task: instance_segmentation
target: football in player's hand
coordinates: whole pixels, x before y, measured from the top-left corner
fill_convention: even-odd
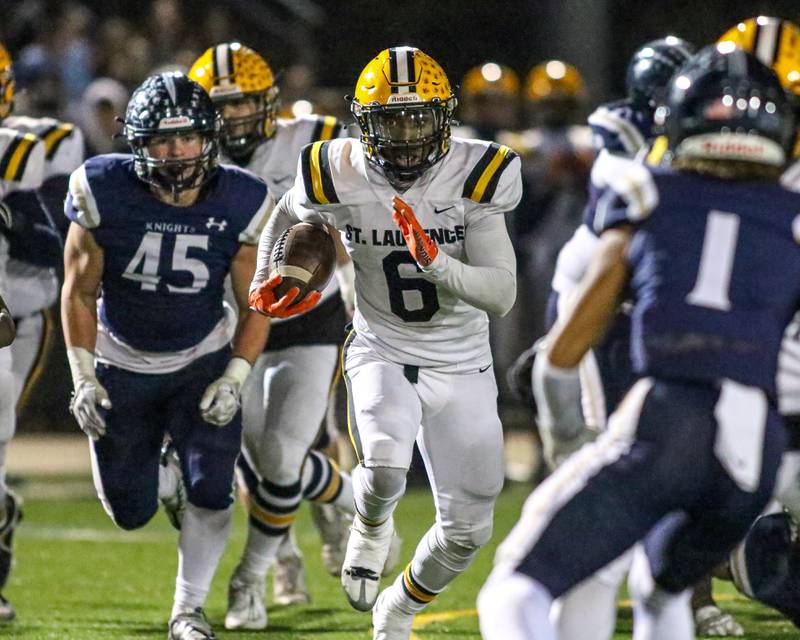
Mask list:
[[[282,279],[274,292],[276,299],[280,299],[294,286],[300,290],[293,303],[299,302],[311,291],[322,291],[328,283],[334,272],[336,265],[336,248],[334,240],[328,228],[322,224],[298,223],[285,231],[278,239],[274,246],[270,259],[269,269],[270,277],[279,273]]]

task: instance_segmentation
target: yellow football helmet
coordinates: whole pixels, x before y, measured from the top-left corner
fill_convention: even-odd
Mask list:
[[[758,16],[741,22],[727,31],[719,38],[718,42],[732,42],[741,48],[753,54],[763,63],[773,69],[785,90],[800,98],[800,28],[793,22],[774,17]]]
[[[402,46],[383,50],[367,64],[359,76],[351,103],[351,110],[361,130],[361,141],[368,159],[382,170],[391,183],[398,186],[407,186],[445,156],[450,146],[450,124],[457,101],[444,70],[435,60],[417,48]]]
[[[276,128],[276,120],[278,89],[274,82],[273,72],[265,59],[252,49],[237,42],[217,45],[208,49],[195,62],[189,72],[189,77],[199,83],[208,93],[223,121],[221,144],[226,154],[235,160],[247,160],[258,144],[274,135]]]
[[[509,67],[492,62],[488,62],[472,68],[465,75],[461,85],[462,95],[482,95],[493,96],[502,95],[514,99],[518,96],[520,85],[519,77],[514,70]]]
[[[584,82],[581,75],[577,68],[572,65],[559,60],[549,60],[538,64],[531,69],[525,81],[525,94],[528,99],[535,102],[546,100],[570,98],[568,99],[578,99],[583,93]]]
[[[0,121],[9,116],[13,109],[15,83],[11,56],[5,47],[0,42]]]

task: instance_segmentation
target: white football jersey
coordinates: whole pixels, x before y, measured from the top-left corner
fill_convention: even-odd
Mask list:
[[[35,118],[24,116],[10,116],[3,121],[3,125],[23,134],[36,136],[40,141],[44,151],[40,182],[34,187],[25,185],[25,189],[36,188],[50,178],[61,175],[68,176],[82,164],[84,152],[83,134],[75,125],[50,118]],[[19,260],[12,259],[8,261],[9,295],[9,306],[15,315],[22,316],[30,315],[50,306],[55,302],[58,294],[58,282],[55,269],[35,265]]]
[[[341,122],[333,116],[315,116],[303,116],[293,119],[277,119],[275,135],[258,146],[247,164],[243,167],[255,174],[267,183],[270,193],[276,202],[294,185],[300,152],[305,145],[316,141],[333,139],[342,135],[344,128]],[[223,155],[222,161],[228,163],[232,162]]]
[[[24,116],[10,116],[3,121],[3,126],[11,128],[24,133],[32,133],[43,141],[45,149],[44,181],[59,174],[68,176],[84,162],[84,147],[83,134],[77,126],[50,118],[35,118]]]
[[[302,151],[295,186],[286,195],[282,204],[302,220],[328,223],[337,228],[355,267],[356,310],[353,327],[379,355],[395,362],[418,366],[442,367],[450,371],[471,370],[491,363],[488,335],[488,315],[444,288],[430,281],[417,265],[407,248],[401,231],[392,220],[392,197],[399,194],[414,210],[421,225],[444,253],[469,265],[464,243],[465,235],[484,218],[514,209],[521,197],[520,161],[511,148],[487,141],[453,138],[448,154],[401,195],[365,157],[360,141],[349,137],[312,144]]]
[[[0,202],[15,191],[39,189],[44,179],[45,163],[45,145],[36,135],[2,127],[0,131]],[[29,315],[31,306],[53,302],[57,293],[57,284],[54,273],[41,274],[42,269],[16,260],[10,260],[8,256],[8,244],[5,238],[0,235],[0,291],[14,316],[19,317]]]

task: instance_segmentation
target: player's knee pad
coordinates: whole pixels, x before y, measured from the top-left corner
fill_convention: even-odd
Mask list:
[[[213,510],[219,510],[226,509],[233,503],[233,484],[231,479],[224,480],[218,477],[212,476],[207,476],[194,480],[186,485],[188,502],[198,507]]]
[[[367,518],[379,520],[387,516],[405,492],[407,469],[388,467],[365,467],[359,464],[351,473],[356,504],[359,513]]]
[[[271,451],[269,455],[260,455],[260,464],[262,468],[258,469],[259,475],[278,485],[291,485],[300,479],[304,461],[308,452],[308,443],[302,443],[292,439],[276,439],[270,447]],[[265,450],[269,447],[265,446]]]
[[[432,528],[432,535],[426,536],[428,547],[431,554],[441,565],[454,572],[461,573],[467,569],[472,562],[480,547],[483,543],[477,542],[472,537],[460,535],[457,540],[450,538],[448,534],[438,523]]]
[[[766,602],[777,592],[784,589],[784,583],[789,574],[790,563],[795,552],[792,538],[791,517],[782,512],[759,517],[748,532],[744,540],[732,553],[730,559],[730,567],[734,583],[741,592],[750,597]]]
[[[149,522],[158,510],[158,501],[154,498],[146,499],[141,496],[126,495],[122,496],[106,493],[102,499],[104,508],[115,524],[120,528],[126,530],[134,530],[140,528]]]
[[[492,513],[490,509],[488,516],[484,516],[477,518],[473,521],[468,521],[456,522],[442,525],[442,529],[444,537],[451,542],[464,548],[469,549],[476,550],[485,545],[491,538],[493,530]]]

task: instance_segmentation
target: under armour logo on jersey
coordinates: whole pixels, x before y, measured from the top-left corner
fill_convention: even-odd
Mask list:
[[[210,217],[206,224],[206,228],[209,229],[216,227],[220,231],[224,231],[227,226],[228,222],[224,220],[217,222],[214,217]]]

